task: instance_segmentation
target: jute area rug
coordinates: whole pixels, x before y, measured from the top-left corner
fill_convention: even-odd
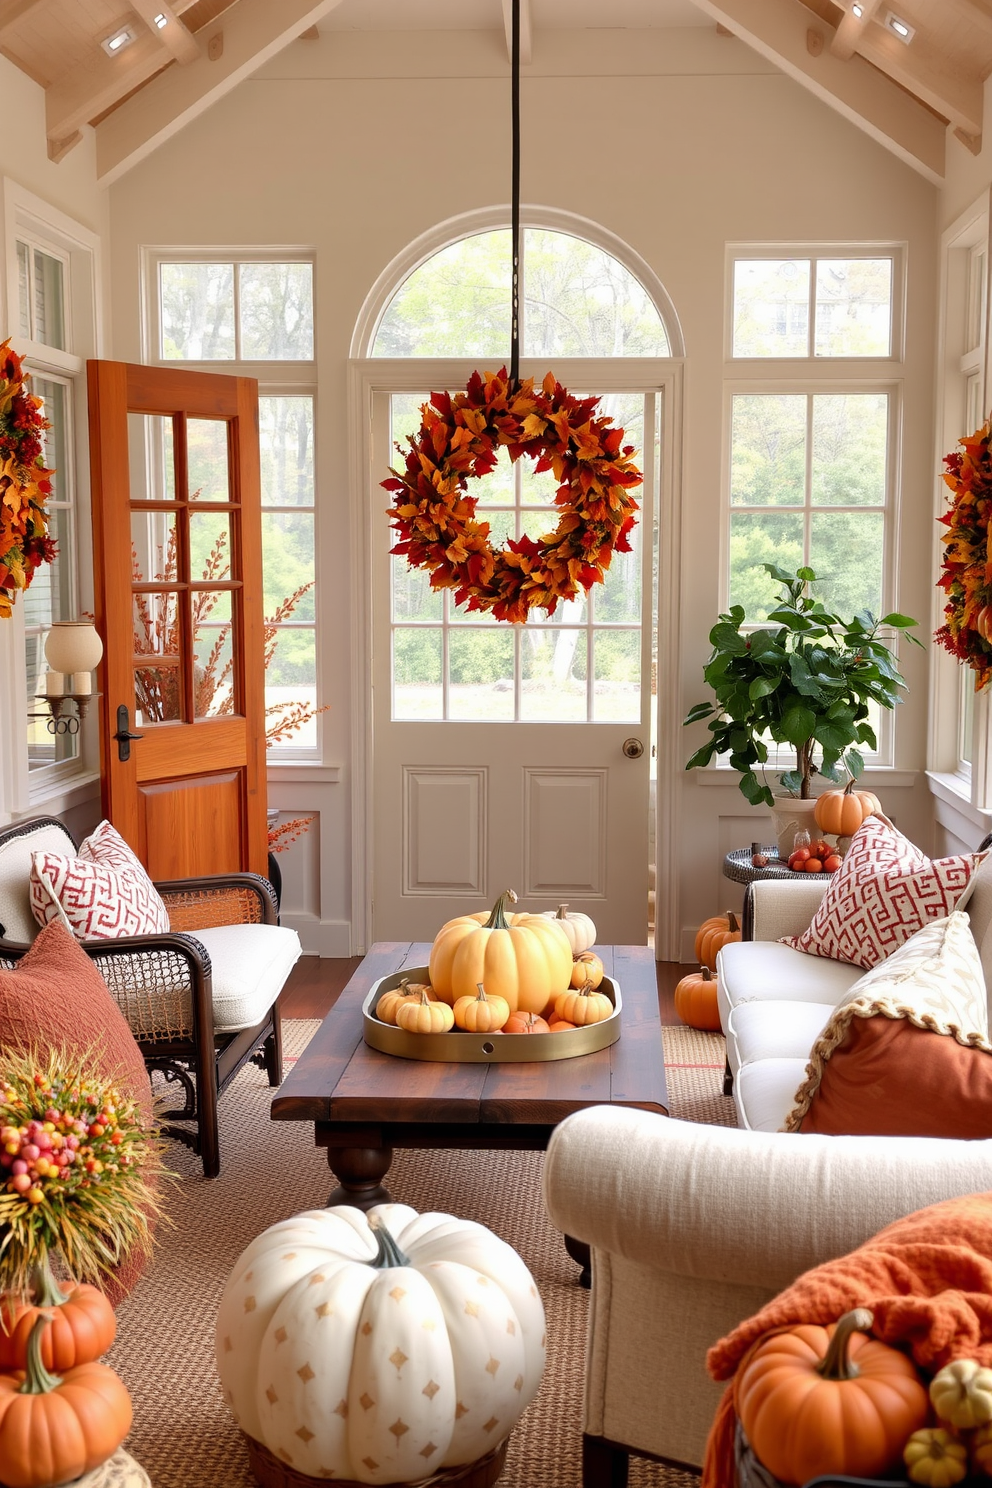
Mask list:
[[[221,1175],[208,1183],[191,1152],[170,1143],[167,1163],[180,1177],[167,1198],[171,1227],[161,1226],[154,1259],[130,1298],[118,1310],[118,1338],[106,1360],[121,1374],[132,1395],[135,1419],[127,1450],[147,1469],[155,1488],[249,1488],[254,1482],[242,1441],[221,1397],[213,1362],[213,1325],[224,1283],[240,1252],[264,1228],[301,1210],[324,1205],[333,1182],[324,1154],[313,1146],[309,1127],[269,1120],[270,1089],[261,1070],[248,1065],[221,1100]],[[500,1488],[581,1488],[581,1397],[588,1294],[577,1285],[577,1268],[564,1252],[560,1236],[544,1216],[540,1187],[542,1153],[397,1152],[388,1180],[392,1196],[421,1210],[440,1210],[485,1223],[518,1251],[536,1279],[548,1315],[548,1364],[541,1390],[513,1434]],[[664,1030],[671,1114],[685,1120],[734,1125],[733,1103],[722,1095],[723,1038],[679,1028]],[[633,1458],[630,1488],[696,1488],[697,1478]],[[319,1024],[294,1019],[284,1024],[287,1057],[298,1057]]]

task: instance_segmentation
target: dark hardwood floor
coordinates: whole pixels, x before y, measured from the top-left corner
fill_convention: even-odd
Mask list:
[[[362,957],[324,959],[305,955],[298,961],[280,997],[280,1008],[283,1018],[323,1018],[361,962]],[[680,1023],[674,1011],[674,989],[679,979],[691,969],[678,963],[657,962],[657,977],[661,1020],[664,1026]]]

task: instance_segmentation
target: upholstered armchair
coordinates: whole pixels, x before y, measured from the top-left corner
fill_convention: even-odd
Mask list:
[[[155,884],[169,914],[170,932],[82,942],[123,1013],[150,1070],[160,1070],[184,1092],[184,1105],[163,1113],[166,1134],[189,1145],[201,1157],[205,1176],[216,1177],[220,1167],[217,1101],[246,1061],[252,1060],[265,1069],[271,1086],[282,1079],[281,1027],[276,1000],[301,950],[297,933],[279,926],[272,887],[260,876],[238,873]],[[39,929],[28,900],[32,853],[76,854],[76,843],[64,824],[54,818],[37,818],[0,831],[0,966],[12,967],[26,954]]]

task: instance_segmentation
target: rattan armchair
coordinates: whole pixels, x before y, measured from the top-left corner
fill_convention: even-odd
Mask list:
[[[169,911],[170,933],[82,942],[128,1022],[149,1069],[159,1070],[182,1090],[185,1104],[161,1113],[166,1134],[185,1143],[201,1156],[205,1177],[215,1177],[220,1169],[217,1099],[249,1059],[264,1068],[273,1087],[282,1081],[282,1046],[277,997],[301,949],[295,932],[278,926],[277,906],[271,884],[258,875],[238,873],[155,884]],[[42,850],[72,855],[77,845],[63,823],[53,818],[37,818],[0,831],[0,965],[12,968],[27,951],[39,928],[31,913],[28,891],[32,852]]]

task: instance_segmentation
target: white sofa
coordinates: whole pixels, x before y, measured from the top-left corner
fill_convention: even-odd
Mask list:
[[[863,974],[862,968],[803,953],[777,943],[780,937],[799,934],[808,927],[826,888],[825,880],[758,880],[750,886],[746,930],[752,937],[723,947],[717,959],[718,1001],[739,1125],[748,1130],[772,1132],[780,1130],[802,1082],[812,1046],[840,999]],[[980,866],[966,907],[984,968],[987,990],[992,982],[992,854]]]
[[[722,1390],[705,1374],[706,1349],[810,1267],[845,1253],[897,1218],[945,1198],[992,1189],[992,1140],[960,1141],[920,1138],[831,1137],[746,1131],[692,1124],[619,1107],[595,1107],[565,1119],[551,1137],[544,1170],[545,1204],[554,1225],[592,1247],[592,1286],[583,1407],[583,1488],[624,1488],[628,1452],[699,1467],[707,1432]]]

